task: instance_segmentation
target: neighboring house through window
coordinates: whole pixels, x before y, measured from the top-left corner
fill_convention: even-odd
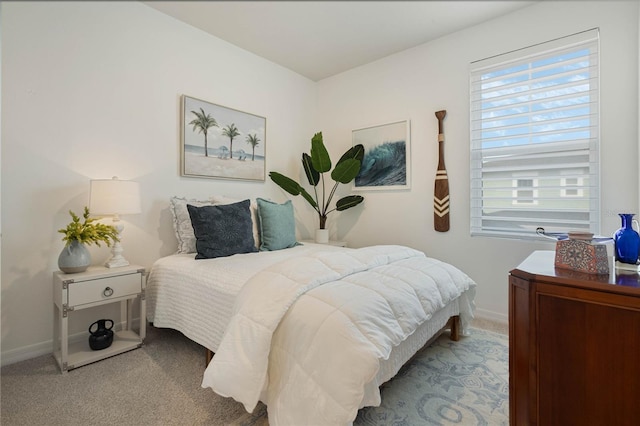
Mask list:
[[[536,238],[536,228],[543,227],[549,232],[564,232],[578,230],[599,233],[600,212],[599,163],[599,55],[598,30],[594,29],[472,63],[470,72],[471,142],[471,234],[512,238]]]
[[[562,197],[584,197],[584,191],[582,188],[584,184],[584,179],[581,177],[569,177],[567,178],[562,178],[561,181],[561,187],[562,185],[561,194]]]
[[[537,188],[538,184],[537,179],[513,179],[513,187],[515,188],[512,193],[512,204],[528,205],[537,204],[538,191]]]

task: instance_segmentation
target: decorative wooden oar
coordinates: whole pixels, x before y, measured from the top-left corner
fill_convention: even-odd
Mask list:
[[[446,110],[434,112],[438,120],[438,129],[439,159],[435,180],[434,197],[434,230],[441,232],[445,232],[449,230],[450,226],[449,213],[450,207],[449,186],[448,177],[445,165],[444,156],[444,140],[443,121],[446,115]]]

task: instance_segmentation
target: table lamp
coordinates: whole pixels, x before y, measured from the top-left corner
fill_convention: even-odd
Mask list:
[[[124,227],[120,220],[120,215],[133,214],[137,214],[141,213],[141,208],[139,184],[137,182],[120,180],[115,176],[111,179],[95,180],[91,180],[90,185],[90,194],[89,209],[92,215],[109,215],[113,217],[113,225],[116,229],[119,240]],[[112,256],[104,265],[109,268],[126,266],[130,264],[122,255],[123,250],[120,241],[115,241],[112,246]]]

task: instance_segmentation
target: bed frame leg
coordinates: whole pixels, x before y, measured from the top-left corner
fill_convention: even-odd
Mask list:
[[[460,318],[457,314],[456,316],[451,317],[449,321],[450,325],[450,339],[454,341],[459,341],[460,337]]]
[[[213,353],[210,349],[206,349],[206,366],[208,366],[214,355],[214,351]]]

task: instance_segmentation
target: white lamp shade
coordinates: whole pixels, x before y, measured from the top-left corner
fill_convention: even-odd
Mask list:
[[[120,180],[116,177],[111,179],[97,180],[91,180],[90,185],[90,196],[89,209],[92,214],[97,215],[117,215],[136,214],[141,213],[140,191],[138,182]]]

